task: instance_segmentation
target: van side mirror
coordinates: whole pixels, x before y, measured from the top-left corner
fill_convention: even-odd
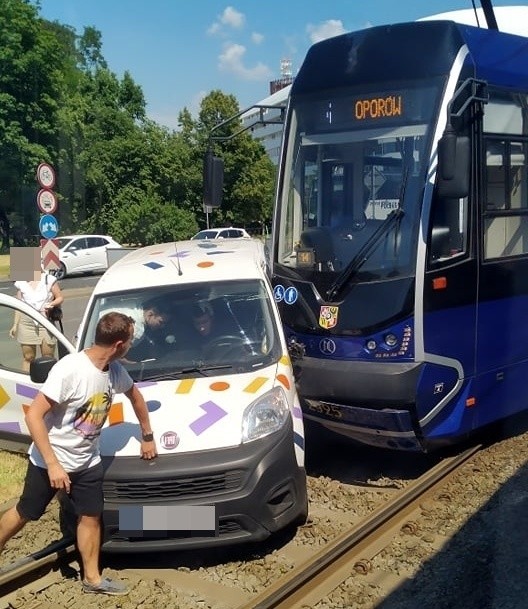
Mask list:
[[[437,186],[439,197],[444,198],[458,199],[468,196],[469,192],[470,160],[470,139],[466,136],[458,136],[453,129],[447,128],[438,144],[438,155]]]
[[[46,380],[49,372],[57,360],[51,357],[47,356],[42,356],[44,357],[37,358],[30,363],[30,377],[33,382],[43,384]]]
[[[221,206],[222,198],[224,170],[224,164],[222,159],[213,155],[212,151],[209,150],[206,154],[204,159],[203,176],[204,191],[203,196],[203,203],[206,208],[217,208]]]

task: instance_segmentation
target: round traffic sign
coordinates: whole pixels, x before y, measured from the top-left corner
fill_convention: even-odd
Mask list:
[[[38,192],[37,197],[37,204],[41,212],[49,214],[53,214],[57,208],[57,201],[55,193],[49,189],[43,188]]]
[[[40,217],[39,228],[40,233],[44,238],[49,239],[53,239],[57,235],[59,228],[58,222],[56,218],[52,215],[47,214]]]
[[[50,189],[54,187],[55,181],[55,172],[52,166],[46,163],[40,163],[37,169],[37,180],[41,187]]]

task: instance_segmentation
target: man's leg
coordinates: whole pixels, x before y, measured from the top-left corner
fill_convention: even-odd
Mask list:
[[[20,515],[16,507],[14,506],[4,513],[4,514],[0,520],[0,552],[2,551],[6,543],[24,527],[28,520]]]
[[[2,551],[6,543],[23,528],[28,521],[33,520],[37,520],[41,517],[50,501],[56,493],[56,489],[51,488],[48,474],[46,469],[37,467],[29,461],[23,491],[17,505],[11,508],[4,514],[0,520],[0,552]]]
[[[91,468],[70,474],[71,482],[70,497],[75,511],[78,516],[77,533],[77,545],[81,558],[83,573],[82,587],[85,592],[115,595],[128,594],[128,587],[118,580],[102,576],[99,565],[99,561],[102,530],[101,517],[104,505],[103,492],[103,478],[104,472],[101,462]]]
[[[91,584],[98,585],[101,580],[101,575],[99,567],[99,558],[101,534],[101,523],[100,516],[91,516],[83,515],[78,518],[77,533],[77,545],[82,560],[84,580]]]

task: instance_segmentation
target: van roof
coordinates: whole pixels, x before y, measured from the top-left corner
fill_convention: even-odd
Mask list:
[[[160,244],[144,247],[130,252],[114,263],[101,278],[94,289],[94,294],[136,289],[148,286],[159,286],[180,284],[199,283],[210,281],[262,277],[266,268],[266,260],[264,244],[256,239],[230,239],[226,240],[192,240]]]

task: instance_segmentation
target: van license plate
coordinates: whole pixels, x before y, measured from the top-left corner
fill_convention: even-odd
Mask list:
[[[179,505],[163,506],[157,505],[153,506],[119,506],[119,531],[133,537],[134,533],[156,532],[160,533],[164,532],[171,533],[175,532],[186,533],[195,536],[199,535],[218,536],[218,520],[215,506],[183,506]]]

